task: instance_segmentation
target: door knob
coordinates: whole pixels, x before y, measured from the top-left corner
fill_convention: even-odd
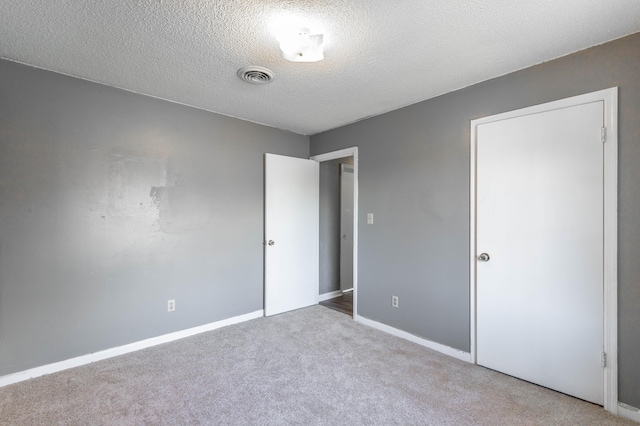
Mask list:
[[[478,258],[479,261],[486,262],[490,260],[490,256],[486,253],[483,253],[479,255]]]
[[[272,246],[276,243],[272,240],[269,240],[268,243],[269,246]]]

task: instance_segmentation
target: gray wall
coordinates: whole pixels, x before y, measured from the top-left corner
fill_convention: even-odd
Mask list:
[[[312,155],[355,145],[359,146],[359,253],[358,314],[455,348],[469,351],[469,122],[473,119],[619,85],[619,150],[619,400],[640,408],[640,369],[637,364],[640,345],[640,197],[640,33],[479,84],[386,114],[311,137]],[[400,297],[400,309],[391,308],[390,297],[393,293]],[[366,225],[367,212],[375,212],[375,224]]]
[[[5,61],[0,61],[0,375],[73,357],[263,309],[263,152],[305,157],[309,154],[309,138]],[[176,312],[167,313],[167,299],[176,299]]]
[[[348,157],[322,162],[320,164],[320,191],[319,240],[320,241],[319,254],[320,273],[319,278],[319,294],[340,290],[340,241],[341,204],[340,163],[353,164],[353,157]]]

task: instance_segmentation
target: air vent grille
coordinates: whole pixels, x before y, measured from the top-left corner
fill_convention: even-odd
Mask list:
[[[239,69],[237,73],[240,79],[252,84],[265,84],[269,83],[273,80],[274,76],[273,72],[269,69],[257,66],[250,66]]]

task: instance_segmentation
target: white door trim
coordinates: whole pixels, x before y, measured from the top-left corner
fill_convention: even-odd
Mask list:
[[[327,153],[311,156],[310,159],[318,162],[322,162],[346,157],[353,156],[354,168],[354,210],[353,251],[353,319],[358,322],[357,308],[358,290],[357,292],[358,278],[358,208],[358,177],[359,173],[358,160],[358,147],[351,147],[349,148],[343,149]]]
[[[470,121],[470,251],[469,255],[470,269],[470,342],[471,362],[476,364],[476,213],[476,195],[477,127],[482,124],[557,109],[599,101],[604,101],[604,123],[606,130],[606,141],[603,145],[604,149],[604,316],[604,351],[607,355],[607,365],[604,369],[604,409],[616,415],[618,410],[617,300],[617,198],[618,148],[618,87],[598,91]]]

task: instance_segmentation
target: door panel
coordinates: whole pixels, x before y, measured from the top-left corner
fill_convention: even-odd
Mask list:
[[[603,150],[600,133],[603,121],[603,102],[596,102],[483,124],[477,127],[477,255],[485,252],[491,257],[487,262],[477,262],[477,363],[482,365],[599,404],[603,404],[603,371],[600,364],[600,356],[603,346]]]
[[[353,236],[354,220],[353,216],[354,196],[354,170],[353,165],[341,164],[340,176],[341,188],[341,213],[340,266],[340,289],[343,291],[353,289]]]
[[[317,303],[319,271],[318,267],[319,189],[319,169],[317,161],[269,154],[265,154],[265,315],[269,316],[315,304]]]

